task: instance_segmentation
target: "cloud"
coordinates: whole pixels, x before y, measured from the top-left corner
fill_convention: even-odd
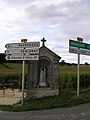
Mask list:
[[[41,7],[36,5],[31,5],[26,8],[26,13],[28,17],[33,19],[36,23],[38,22],[40,24],[45,25],[43,24],[50,25],[57,25],[63,18],[67,17],[67,13],[64,12],[63,9],[60,8],[60,4],[55,5],[53,4],[49,5],[46,5],[42,7],[41,5]]]
[[[10,0],[3,0],[5,1],[1,0],[11,7],[16,7],[17,5],[17,7],[25,5],[30,4],[38,0],[12,0],[14,1]]]
[[[44,36],[47,40],[46,46],[50,48],[64,59],[68,61],[75,59],[75,60],[77,59],[73,57],[77,55],[73,55],[71,59],[71,55],[68,51],[69,47],[68,43],[69,39],[76,39],[78,35],[79,36],[82,37],[87,41],[89,42],[90,40],[90,32],[89,34],[90,28],[90,1],[88,0],[13,0],[1,0],[0,3],[1,7],[0,5],[0,38],[3,39],[4,43],[4,44],[10,41],[11,42],[19,42],[17,41],[21,39],[19,38],[25,37],[29,39],[30,40],[41,40]],[[0,46],[1,48],[2,46],[2,45]]]
[[[53,31],[57,33],[56,34],[58,33],[58,36],[61,32],[61,35],[65,36],[69,38],[70,37],[75,38],[75,36],[81,36],[86,38],[86,40],[89,36],[89,31],[90,27],[87,26],[90,26],[89,23],[90,19],[89,15],[90,17],[89,7],[87,7],[87,4],[83,4],[86,2],[82,1],[68,1],[61,3],[57,4],[53,4],[45,5],[42,7],[41,5],[41,7],[34,4],[35,5],[30,5],[25,9],[27,16],[33,20],[35,25],[37,25],[37,24],[42,26],[47,25],[47,29],[49,27],[51,27],[52,30],[52,26],[54,26]]]
[[[78,34],[80,31],[80,29],[77,28],[80,27],[82,31],[82,28],[83,30],[85,26],[87,27],[89,23],[85,22],[88,20],[89,22],[90,17],[89,16],[90,12],[89,11],[89,7],[86,6],[89,4],[85,4],[86,2],[84,0],[80,1],[71,1],[67,0],[63,2],[59,2],[59,1],[54,2],[55,1],[51,0],[52,2],[50,2],[46,0],[46,2],[43,0],[42,1],[38,0],[21,0],[19,1],[15,0],[14,2],[11,0],[5,0],[5,3],[16,5],[23,6],[21,7],[16,7],[16,6],[12,8],[12,6],[10,9],[6,9],[8,13],[5,13],[9,15],[8,16],[7,18],[10,18],[11,15],[11,18],[12,22],[16,25],[21,27],[23,24],[23,26],[29,24],[31,27],[36,26],[41,26],[43,27],[44,25],[51,26],[57,26],[57,29],[61,29],[65,34],[76,34],[77,30],[78,29]],[[14,12],[15,16],[13,14]],[[88,0],[87,2],[89,2]],[[11,14],[10,12],[11,10]],[[13,17],[13,21],[12,19]],[[72,29],[73,27],[73,31]],[[46,4],[43,4],[44,3]],[[58,4],[55,4],[56,3]],[[88,16],[88,19],[87,18]]]

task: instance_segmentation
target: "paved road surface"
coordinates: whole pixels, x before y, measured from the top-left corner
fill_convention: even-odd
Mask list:
[[[80,105],[75,107],[67,108],[60,108],[48,110],[36,111],[19,112],[2,112],[1,110],[0,115],[0,120],[90,120],[90,103],[88,104]]]

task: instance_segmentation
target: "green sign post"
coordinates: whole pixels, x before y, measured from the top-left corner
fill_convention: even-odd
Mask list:
[[[78,54],[78,61],[77,74],[77,95],[79,95],[79,87],[80,79],[79,81],[80,75],[80,71],[79,73],[80,69],[79,71],[80,61],[80,54],[87,55],[89,55],[90,57],[90,44],[84,43],[80,41],[78,41],[80,39],[77,39],[77,41],[72,40],[69,40],[69,51],[70,53],[74,53]],[[82,38],[82,40],[83,40],[83,39]]]

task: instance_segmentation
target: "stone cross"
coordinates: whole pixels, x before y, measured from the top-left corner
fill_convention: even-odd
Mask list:
[[[42,40],[41,38],[42,44],[42,46],[46,46],[45,45],[46,40],[45,39],[44,36]]]

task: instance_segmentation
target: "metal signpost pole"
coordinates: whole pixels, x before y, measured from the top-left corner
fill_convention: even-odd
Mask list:
[[[77,41],[71,40],[69,40],[69,52],[72,53],[78,54],[77,59],[78,59],[77,63],[78,61],[77,72],[77,97],[80,93],[79,94],[80,89],[79,91],[80,87],[80,54],[89,55],[90,55],[90,44],[84,43],[83,42],[83,38],[77,37]]]
[[[24,87],[25,75],[25,60],[23,60],[22,73],[22,98],[21,103],[23,106],[24,100]]]
[[[80,54],[78,52],[78,61],[77,74],[77,97],[79,94],[79,89],[80,77]]]
[[[25,60],[23,59],[22,74],[22,96],[21,105],[23,105],[24,101],[24,88],[25,76]],[[27,39],[22,39],[21,41],[25,43],[27,42]]]
[[[79,96],[80,90],[79,91],[80,87],[80,53],[78,53],[78,61],[77,74],[77,96]],[[84,41],[83,40],[83,38],[81,38],[77,37],[77,41],[80,42]],[[79,47],[78,49],[80,49]]]

